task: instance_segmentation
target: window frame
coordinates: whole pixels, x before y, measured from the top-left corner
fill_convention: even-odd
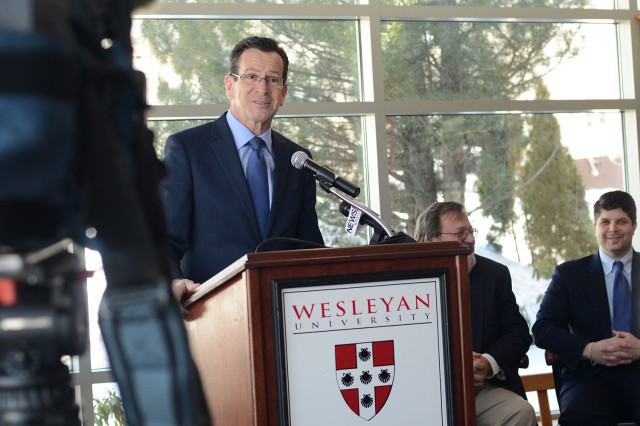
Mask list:
[[[321,4],[209,3],[157,3],[148,8],[134,11],[133,19],[207,19],[224,20],[241,19],[354,20],[358,21],[362,80],[362,101],[339,103],[287,103],[280,109],[278,117],[306,117],[328,115],[361,116],[365,124],[363,138],[366,191],[365,195],[371,209],[379,213],[384,221],[390,221],[391,215],[388,176],[389,170],[385,124],[388,116],[407,115],[518,113],[552,113],[598,111],[621,112],[623,116],[625,189],[640,201],[640,150],[638,143],[640,133],[638,91],[640,87],[640,17],[637,0],[629,0],[628,8],[615,10],[591,9],[521,8],[454,6],[390,6],[373,0],[365,4],[336,4],[329,7]],[[601,22],[618,24],[619,50],[621,57],[621,77],[626,84],[622,89],[623,99],[567,100],[488,100],[407,102],[401,101],[385,101],[381,31],[382,22],[391,20],[431,21],[452,22],[461,21],[556,22]],[[93,424],[93,384],[114,382],[113,376],[109,370],[92,371],[90,341],[85,353],[73,359],[72,379],[81,403],[83,424]],[[228,109],[228,104],[204,105],[152,105],[147,113],[147,120],[184,119],[209,119],[218,116]],[[640,236],[636,236],[636,243],[640,242]]]

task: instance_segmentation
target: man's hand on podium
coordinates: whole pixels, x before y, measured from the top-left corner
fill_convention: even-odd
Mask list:
[[[187,310],[183,308],[183,303],[199,288],[200,284],[188,279],[182,278],[172,280],[171,285],[173,293],[179,303],[182,310],[183,317],[187,315]]]

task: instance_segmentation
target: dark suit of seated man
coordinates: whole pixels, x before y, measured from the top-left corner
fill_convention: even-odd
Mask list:
[[[594,206],[594,228],[600,249],[592,255],[558,265],[542,301],[533,330],[536,346],[553,351],[562,362],[558,386],[560,413],[559,423],[563,426],[605,426],[631,421],[640,424],[640,312],[639,308],[640,255],[632,249],[632,238],[636,229],[636,207],[633,198],[624,191],[612,191],[602,195]],[[633,282],[633,297],[627,293],[625,307],[615,303],[615,280],[614,261],[621,261],[626,282],[620,278],[620,284],[630,291]]]
[[[486,258],[476,255],[472,252],[468,257],[471,315],[474,382],[476,390],[476,421],[478,426],[530,426],[537,425],[535,411],[526,399],[524,388],[518,372],[520,361],[529,349],[532,342],[527,323],[520,313],[512,288],[510,273],[506,266]],[[435,202],[417,218],[414,239],[419,242],[448,241],[456,241],[474,248],[476,230],[472,228],[463,206],[454,202]]]

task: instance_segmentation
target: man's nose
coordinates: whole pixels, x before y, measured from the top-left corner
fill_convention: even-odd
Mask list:
[[[464,241],[469,242],[475,242],[475,236],[473,232],[466,231],[466,236],[464,240]]]
[[[270,90],[270,87],[267,82],[267,77],[260,77],[258,82],[256,85],[256,86],[260,86],[262,88],[263,84],[266,91]]]

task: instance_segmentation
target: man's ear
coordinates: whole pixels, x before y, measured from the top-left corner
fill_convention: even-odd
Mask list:
[[[233,89],[234,77],[230,75],[226,74],[224,81],[225,88],[225,92],[227,96],[230,101],[234,97],[233,93]]]

